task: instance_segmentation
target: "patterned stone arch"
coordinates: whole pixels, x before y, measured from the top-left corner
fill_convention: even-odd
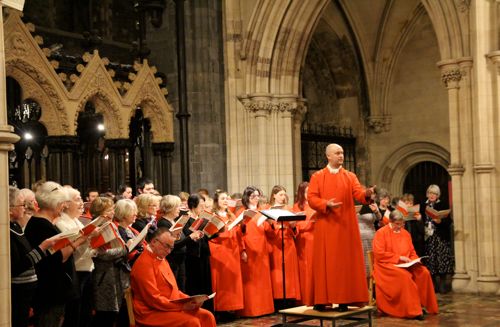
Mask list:
[[[445,149],[439,145],[428,142],[413,142],[415,143],[406,144],[400,147],[388,156],[382,169],[379,173],[377,179],[377,184],[388,189],[393,194],[402,194],[403,188],[404,180],[409,170],[419,163],[425,161],[430,161],[438,164],[447,169],[450,163],[450,153]]]
[[[92,89],[80,98],[75,115],[74,120],[75,131],[76,131],[78,114],[84,110],[86,103],[90,101],[94,104],[97,113],[103,114],[104,122],[106,128],[105,139],[111,139],[128,138],[128,125],[124,125],[124,120],[122,117],[122,111],[119,104],[113,101],[113,97],[109,96],[106,92],[100,89]]]
[[[135,101],[129,116],[129,123],[133,113],[137,107],[141,107],[145,118],[148,118],[151,124],[152,141],[153,143],[170,142],[174,142],[173,131],[173,117],[171,109],[168,113],[164,113],[163,107],[159,103],[158,99],[146,93]]]
[[[70,134],[70,125],[67,113],[64,106],[64,101],[56,90],[57,89],[41,71],[24,60],[19,58],[6,61],[6,75],[15,79],[21,85],[23,99],[31,98],[39,103],[42,109],[42,115],[39,121],[46,127],[48,135],[63,135]]]

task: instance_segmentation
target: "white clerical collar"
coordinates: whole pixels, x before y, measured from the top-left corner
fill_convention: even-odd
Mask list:
[[[395,228],[394,227],[392,223],[389,223],[390,227],[394,234],[395,233],[400,233],[401,231],[401,229],[397,231],[393,229]]]
[[[327,167],[330,172],[330,173],[335,174],[337,174],[340,170],[343,167],[341,166],[337,167],[339,168],[332,168],[328,163]]]

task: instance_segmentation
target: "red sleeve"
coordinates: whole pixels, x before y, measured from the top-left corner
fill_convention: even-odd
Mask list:
[[[351,181],[352,187],[353,197],[359,202],[363,204],[368,204],[366,200],[366,191],[364,187],[360,184],[358,179],[354,173],[348,172]]]

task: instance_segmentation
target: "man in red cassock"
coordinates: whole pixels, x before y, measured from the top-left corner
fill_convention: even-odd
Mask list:
[[[314,305],[314,309],[322,311],[327,309],[333,303],[340,304],[334,309],[340,311],[348,311],[348,305],[363,306],[368,300],[368,295],[362,246],[354,203],[354,199],[365,205],[373,192],[374,187],[365,189],[359,182],[355,174],[346,170],[342,166],[344,158],[344,153],[342,147],[336,144],[331,144],[326,147],[327,167],[313,174],[311,178],[308,190],[308,200],[310,207],[317,211],[314,232],[313,279],[313,300],[307,305]]]
[[[133,295],[133,305],[135,318],[138,324],[142,326],[173,327],[208,327],[217,326],[213,314],[193,303],[189,302],[183,304],[170,302],[173,300],[189,297],[180,291],[179,291],[176,280],[168,263],[165,258],[170,253],[174,246],[175,239],[168,229],[159,227],[152,236],[150,243],[134,264],[131,274],[131,284]]]
[[[431,276],[426,267],[419,263],[413,265],[407,268],[397,267],[396,264],[406,263],[418,258],[413,246],[411,235],[403,228],[405,224],[403,215],[395,209],[389,216],[389,224],[378,230],[373,238],[374,268],[374,274],[376,285],[377,306],[379,310],[392,316],[403,318],[414,318],[420,320],[424,319],[422,307],[426,308],[427,312],[433,314],[438,313],[438,307]]]

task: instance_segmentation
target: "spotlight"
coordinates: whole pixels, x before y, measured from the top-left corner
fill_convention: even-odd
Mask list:
[[[104,131],[105,129],[105,128],[104,124],[100,123],[97,125],[97,129],[100,131]]]
[[[33,135],[31,133],[27,132],[24,134],[24,138],[27,140],[31,140],[33,139]]]

